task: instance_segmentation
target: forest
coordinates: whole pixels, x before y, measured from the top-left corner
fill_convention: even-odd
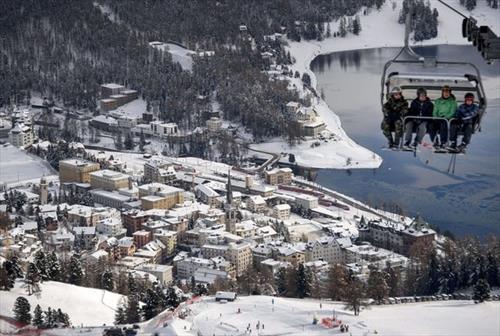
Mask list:
[[[242,123],[257,139],[280,135],[294,124],[283,113],[286,102],[296,98],[294,93],[286,90],[286,83],[269,80],[262,72],[267,66],[260,53],[271,49],[282,64],[293,61],[285,54],[282,44],[264,41],[264,35],[279,32],[287,33],[292,38],[320,39],[325,33],[325,22],[342,16],[355,14],[362,6],[382,6],[383,0],[328,1],[324,0],[236,1],[126,1],[102,0],[99,7],[91,0],[50,0],[41,2],[36,0],[18,1],[4,1],[0,3],[1,20],[0,27],[4,38],[0,40],[0,106],[27,103],[32,95],[40,94],[51,98],[68,109],[85,109],[96,111],[100,83],[117,82],[137,90],[148,103],[159,102],[162,120],[177,122],[181,128],[189,129],[201,125],[199,114],[212,107],[205,100],[195,99],[201,95],[216,93],[226,118]],[[215,57],[209,59],[197,58],[192,72],[182,70],[179,64],[172,62],[170,55],[149,47],[149,41],[175,41],[195,50],[215,50]],[[248,33],[241,34],[239,25],[247,25]],[[253,46],[248,41],[250,35],[255,42]],[[105,14],[103,8],[113,14]]]

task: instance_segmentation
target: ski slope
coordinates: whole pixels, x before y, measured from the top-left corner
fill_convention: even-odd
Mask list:
[[[500,334],[500,302],[488,302],[481,304],[475,304],[471,301],[444,301],[383,306],[376,306],[363,310],[359,316],[354,316],[351,311],[346,311],[341,303],[322,302],[315,300],[288,299],[264,296],[239,297],[235,302],[230,302],[223,304],[215,302],[214,298],[206,298],[201,302],[188,306],[192,313],[185,319],[176,318],[165,327],[154,330],[163,335],[264,335],[324,335],[341,334],[338,328],[330,330],[321,324],[322,318],[331,317],[335,313],[338,319],[350,326],[349,331],[351,336],[372,335],[426,336],[437,335],[445,336],[450,335],[479,335],[484,336]],[[318,318],[319,324],[312,325],[314,315]],[[257,330],[256,325],[260,322],[261,329]],[[246,332],[249,323],[251,332]]]
[[[17,281],[14,288],[9,291],[0,291],[0,315],[8,317],[15,317],[12,311],[16,298],[23,295],[30,303],[32,313],[37,304],[41,305],[42,310],[46,310],[49,306],[53,309],[60,309],[69,315],[72,325],[77,326],[93,326],[112,325],[114,321],[115,311],[120,302],[122,295],[103,290],[77,286],[69,284],[51,281],[41,283],[41,293],[38,295],[28,295],[22,281]]]

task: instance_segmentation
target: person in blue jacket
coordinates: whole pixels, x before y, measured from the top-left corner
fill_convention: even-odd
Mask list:
[[[474,123],[478,114],[479,109],[478,105],[474,103],[474,94],[469,92],[464,97],[465,102],[459,106],[455,114],[455,120],[452,122],[450,130],[450,146],[447,148],[451,151],[456,151],[460,152],[465,150],[467,146],[470,142],[473,131]],[[462,143],[457,147],[457,139],[459,131],[462,131],[463,133]]]
[[[405,136],[403,149],[408,150],[413,150],[420,144],[427,131],[427,125],[432,120],[420,119],[414,119],[408,118],[405,125]],[[414,116],[419,117],[433,117],[433,110],[434,106],[432,102],[428,97],[425,88],[419,88],[417,91],[417,97],[411,103],[407,116],[408,117]],[[411,143],[413,130],[416,134],[413,144]]]

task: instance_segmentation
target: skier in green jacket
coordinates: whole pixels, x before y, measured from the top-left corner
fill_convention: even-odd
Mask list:
[[[442,87],[442,93],[441,97],[435,100],[434,104],[433,117],[438,118],[443,118],[449,120],[454,118],[457,108],[457,104],[456,99],[452,92],[451,88],[447,85]],[[430,132],[431,139],[434,143],[434,147],[439,148],[444,148],[448,140],[448,127],[447,123],[443,120],[435,120],[432,124]],[[439,141],[437,136],[439,133]]]

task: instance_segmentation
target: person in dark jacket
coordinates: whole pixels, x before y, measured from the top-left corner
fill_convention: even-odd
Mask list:
[[[384,104],[383,109],[384,118],[381,126],[384,135],[388,140],[388,144],[389,148],[399,148],[400,142],[403,132],[402,118],[408,113],[408,102],[404,97],[400,88],[395,86],[391,91],[391,95],[387,102]],[[394,137],[393,139],[392,130],[394,130]]]
[[[412,150],[416,148],[421,142],[427,131],[427,125],[430,120],[422,119],[413,119],[409,118],[411,119],[407,119],[405,126],[405,137],[404,150]],[[407,116],[424,117],[433,117],[433,109],[434,107],[431,101],[427,96],[427,91],[423,88],[419,88],[417,91],[417,97],[412,102]],[[415,130],[416,134],[413,144],[411,143],[412,138],[412,134]]]
[[[479,111],[479,106],[474,103],[474,93],[467,93],[464,98],[465,102],[459,106],[456,112],[455,117],[456,120],[452,122],[450,132],[450,146],[447,148],[451,151],[456,151],[461,152],[465,150],[467,146],[470,142],[473,131],[474,123]],[[461,145],[457,147],[457,139],[459,131],[463,131],[463,136]]]

